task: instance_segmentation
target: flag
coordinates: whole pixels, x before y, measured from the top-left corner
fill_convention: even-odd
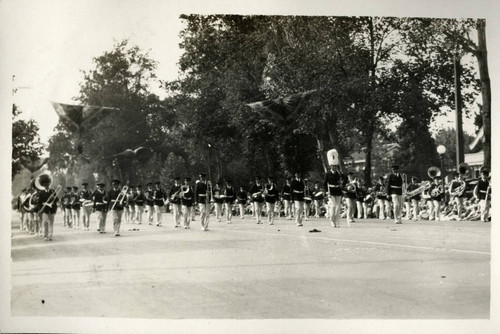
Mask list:
[[[247,104],[247,105],[264,118],[278,125],[287,124],[296,119],[299,113],[303,108],[306,97],[317,90],[308,91],[292,95],[282,98],[271,99]]]
[[[51,101],[51,103],[62,122],[66,124],[70,129],[70,130],[75,132],[84,129],[89,129],[93,127],[103,118],[113,112],[121,110],[117,108],[95,106],[71,105]]]

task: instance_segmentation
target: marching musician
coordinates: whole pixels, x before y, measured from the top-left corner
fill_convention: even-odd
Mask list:
[[[114,236],[120,236],[120,230],[121,222],[124,206],[126,206],[126,193],[121,190],[120,185],[120,180],[114,179],[112,182],[112,188],[109,192],[108,196],[109,196],[108,210],[112,220],[113,220]]]
[[[138,224],[142,224],[142,215],[144,210],[145,200],[145,196],[142,190],[142,185],[137,185],[135,190],[135,194],[133,200],[133,201],[135,205],[135,215],[134,219]]]
[[[126,199],[126,204],[124,207],[125,221],[129,223],[132,222],[133,219],[135,215],[135,205],[134,201],[135,195],[135,185],[131,185],[128,190],[127,192]]]
[[[367,219],[367,205],[365,202],[365,198],[367,194],[366,190],[365,189],[362,185],[362,184],[361,180],[357,177],[356,176],[354,183],[355,181],[356,189],[356,200],[357,218],[359,219],[363,219],[361,218]]]
[[[454,179],[450,183],[448,189],[452,203],[454,202],[456,204],[457,212],[457,221],[461,221],[464,211],[464,201],[466,198],[465,187],[466,189],[466,183],[464,179],[466,177],[461,173],[457,172],[454,175]]]
[[[154,200],[153,194],[154,192],[152,183],[147,183],[146,185],[147,189],[145,193],[145,204],[148,215],[147,216],[148,220],[148,224],[151,225],[153,224],[153,220]]]
[[[305,177],[303,181],[304,183],[304,220],[307,221],[309,220],[309,215],[311,210],[312,198],[311,191],[310,187],[308,183],[308,179],[306,178]]]
[[[156,216],[156,226],[161,226],[162,224],[162,208],[166,199],[166,194],[162,188],[161,187],[161,183],[162,182],[159,181],[155,182],[155,188],[153,192],[154,207],[154,211]]]
[[[72,192],[70,193],[71,213],[71,215],[73,223],[73,227],[74,229],[78,229],[80,228],[79,224],[80,220],[80,207],[81,205],[79,196],[78,191],[78,187],[74,186],[72,188]]]
[[[481,171],[481,178],[476,185],[473,192],[475,198],[479,200],[480,211],[480,215],[481,221],[486,222],[488,221],[490,207],[491,205],[491,183],[488,179],[489,175],[489,170],[482,168]]]
[[[26,212],[23,207],[24,200],[25,200],[28,194],[28,189],[24,188],[18,196],[17,199],[17,203],[16,208],[18,212],[20,215],[20,230],[24,230],[26,228],[24,228]]]
[[[408,219],[418,220],[419,216],[419,203],[421,198],[420,193],[418,193],[406,198],[409,204],[411,204],[411,208],[407,211],[407,215]],[[421,186],[417,183],[418,179],[416,176],[412,176],[411,179],[410,183],[407,188],[407,193],[411,193],[411,192],[416,190]]]
[[[38,232],[37,229],[37,225],[39,225],[40,218],[37,213],[40,208],[39,205],[40,201],[39,196],[39,192],[35,184],[35,179],[33,179],[30,186],[29,193],[24,200],[23,207],[26,212],[26,219],[25,226],[26,224],[26,229],[30,235],[34,235]]]
[[[41,219],[43,226],[43,234],[46,241],[51,241],[53,236],[53,232],[54,216],[57,210],[57,206],[58,198],[55,190],[50,188],[52,181],[49,175],[45,174],[39,175],[39,183],[43,188],[40,192],[40,202],[42,206],[41,211]]]
[[[170,190],[169,195],[169,201],[172,206],[175,225],[176,228],[181,226],[180,222],[181,216],[181,205],[180,194],[181,188],[180,181],[180,177],[175,177],[174,180],[174,184]]]
[[[191,178],[185,176],[184,180],[184,184],[181,189],[180,194],[181,208],[183,217],[184,229],[190,229],[191,216],[190,218],[191,212],[191,207],[193,206],[194,196],[194,191],[190,185]]]
[[[268,219],[268,224],[270,225],[274,225],[275,205],[278,198],[279,193],[277,187],[277,186],[274,181],[274,177],[272,176],[268,176],[267,179],[267,185],[266,183],[264,192],[265,194],[264,198],[266,203],[266,208]]]
[[[340,166],[337,161],[329,162],[330,168],[325,175],[324,183],[324,187],[328,196],[328,203],[330,214],[330,221],[332,226],[336,227],[340,227],[340,221],[339,223],[341,207],[342,199],[343,178],[340,172]]]
[[[235,190],[232,185],[232,180],[226,180],[226,185],[223,191],[224,199],[224,203],[226,212],[226,216],[227,224],[231,224],[232,214],[232,210],[235,200],[236,193]]]
[[[62,203],[61,202],[61,207],[63,211],[63,217],[64,227],[72,228],[72,217],[71,208],[72,206],[70,198],[72,189],[71,187],[66,187],[63,195],[61,199]]]
[[[214,198],[215,210],[216,218],[217,222],[221,222],[222,213],[222,209],[224,201],[223,191],[222,186],[222,181],[218,180],[215,185],[214,189],[213,190]]]
[[[287,177],[286,180],[285,184],[283,187],[281,195],[284,205],[284,213],[287,220],[291,220],[292,218],[293,212],[291,205],[291,188],[290,190],[291,182],[291,178]]]
[[[241,219],[244,219],[245,209],[245,207],[247,200],[248,195],[243,186],[240,186],[239,190],[236,195],[236,199],[238,204],[240,216]]]
[[[325,198],[324,193],[320,186],[320,182],[315,180],[314,184],[314,188],[312,192],[312,196],[314,205],[315,218],[319,218],[321,213],[321,209],[324,199]]]
[[[92,211],[92,203],[91,198],[92,194],[90,190],[88,188],[88,183],[84,182],[83,184],[82,182],[82,189],[79,193],[79,198],[82,209],[82,221],[84,229],[88,231],[89,229],[90,215]]]
[[[353,172],[347,172],[348,181],[344,188],[344,197],[346,202],[347,210],[346,219],[347,217],[347,225],[350,226],[350,223],[354,222],[354,216],[356,208],[356,201],[358,188],[355,182],[355,177]]]
[[[399,172],[399,165],[391,165],[392,173],[388,176],[387,189],[387,194],[392,198],[394,218],[396,224],[402,224],[402,208],[403,200],[402,202],[403,186],[403,180],[402,176]]]
[[[105,184],[101,182],[96,182],[96,189],[92,195],[91,198],[93,202],[93,209],[92,211],[96,213],[98,225],[97,231],[102,234],[102,233],[106,233],[105,228],[107,215],[108,201],[109,200],[107,192],[104,190]]]
[[[440,221],[441,217],[441,201],[443,200],[444,196],[444,188],[441,181],[441,176],[435,176],[433,180],[434,182],[431,186],[429,190],[433,205],[434,210],[430,212],[429,217],[430,221],[433,217],[436,221]]]
[[[264,189],[261,183],[261,179],[260,176],[256,176],[255,181],[255,182],[251,187],[249,191],[251,198],[254,218],[257,220],[257,224],[262,224],[261,219],[262,210],[262,206],[264,201],[263,195],[263,191]]]
[[[378,219],[384,220],[387,218],[386,217],[390,216],[390,204],[387,198],[387,192],[386,188],[385,180],[383,176],[380,176],[377,183],[374,188],[375,189],[378,209],[379,210]]]
[[[304,195],[305,185],[300,172],[296,171],[295,176],[291,183],[291,197],[295,207],[295,213],[297,226],[303,226],[302,222],[302,218],[304,207]]]
[[[206,180],[207,173],[199,173],[200,180],[196,183],[195,190],[195,204],[197,203],[199,208],[200,214],[200,219],[201,227],[202,231],[208,231],[209,220],[210,216],[210,200],[211,202],[209,187],[211,186],[210,181]]]

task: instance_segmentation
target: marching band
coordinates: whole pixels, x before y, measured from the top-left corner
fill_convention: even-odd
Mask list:
[[[226,180],[225,185],[219,180],[213,188],[205,173],[201,173],[193,188],[190,177],[185,177],[182,186],[179,177],[173,178],[173,184],[167,194],[160,181],[146,184],[147,190],[143,192],[141,185],[120,187],[120,180],[112,179],[110,191],[106,191],[104,183],[97,181],[95,191],[89,191],[87,182],[83,183],[80,192],[77,186],[66,187],[63,194],[59,194],[62,187],[50,188],[53,179],[47,174],[42,174],[30,182],[29,188],[22,191],[17,200],[17,208],[21,216],[20,228],[26,230],[33,235],[44,236],[46,240],[52,240],[54,219],[58,205],[63,214],[63,226],[80,230],[80,217],[85,231],[90,230],[90,215],[95,212],[98,233],[106,233],[106,219],[112,217],[114,236],[119,236],[123,216],[127,223],[142,224],[142,214],[146,210],[149,225],[162,226],[162,214],[166,211],[172,211],[176,228],[181,226],[188,230],[197,210],[200,216],[201,229],[208,232],[209,218],[213,211],[218,222],[225,214],[226,224],[231,224],[233,215],[238,213],[241,219],[251,212],[257,224],[262,224],[262,216],[267,216],[268,225],[274,225],[276,216],[295,220],[297,226],[301,226],[313,214],[315,218],[327,217],[333,227],[340,227],[340,218],[346,218],[347,227],[357,219],[377,218],[381,220],[393,218],[396,224],[402,224],[402,220],[473,220],[490,221],[491,189],[489,170],[482,167],[480,180],[470,178],[468,164],[461,164],[449,183],[445,184],[438,167],[431,167],[428,171],[429,180],[418,181],[413,175],[408,183],[406,174],[400,173],[398,165],[391,165],[392,172],[378,178],[377,184],[367,187],[351,172],[345,174],[341,172],[336,151],[327,154],[330,168],[325,174],[323,184],[315,180],[313,190],[300,172],[296,172],[293,179],[287,178],[280,192],[273,176],[266,177],[267,182],[263,185],[261,177],[257,176],[247,192],[244,186],[235,189],[231,180]]]

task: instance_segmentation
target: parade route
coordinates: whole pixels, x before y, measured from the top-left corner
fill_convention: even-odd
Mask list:
[[[491,223],[406,221],[401,225],[374,219],[357,221],[348,228],[343,219],[341,228],[334,229],[326,219],[311,219],[298,228],[292,220],[276,219],[275,225],[258,225],[248,216],[243,220],[235,216],[232,224],[217,222],[212,216],[208,232],[201,231],[198,215],[190,230],[175,228],[172,215],[164,214],[164,226],[122,223],[121,237],[114,237],[108,221],[106,234],[97,234],[95,216],[91,217],[91,231],[76,230],[63,227],[61,213],[56,214],[53,241],[47,241],[20,230],[18,216],[13,212],[12,225],[11,308],[12,316],[42,316],[168,319],[487,319],[490,315],[490,239]],[[310,233],[315,228],[320,233]]]

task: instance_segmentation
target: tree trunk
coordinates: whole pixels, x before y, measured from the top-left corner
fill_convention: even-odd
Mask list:
[[[317,147],[318,147],[317,152],[318,155],[321,160],[323,168],[325,173],[328,171],[328,161],[326,160],[323,143],[316,135]]]
[[[372,168],[371,157],[373,147],[373,135],[372,133],[369,137],[367,133],[366,144],[365,159],[364,178],[364,182],[365,186],[367,186],[371,185],[371,172]]]
[[[478,61],[479,73],[481,85],[481,91],[483,103],[482,107],[482,111],[484,135],[483,143],[484,157],[484,166],[491,168],[491,84],[489,74],[487,56],[485,25],[486,23],[484,19],[480,19],[477,24],[478,38],[478,46],[476,56]]]

